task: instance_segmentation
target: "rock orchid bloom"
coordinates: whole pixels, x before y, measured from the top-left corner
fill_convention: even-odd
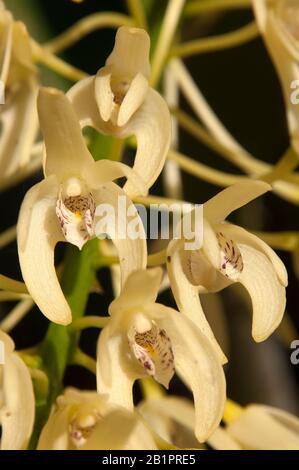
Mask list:
[[[56,408],[44,427],[41,434],[38,445],[37,450],[132,450],[156,450],[157,448],[150,432],[135,413],[131,413],[124,409],[108,406],[106,397],[91,391],[82,391],[72,388],[68,388],[57,400]]]
[[[33,429],[35,412],[35,399],[30,374],[26,366],[19,356],[14,351],[15,346],[11,338],[5,333],[0,330],[0,340],[4,346],[4,351],[3,364],[0,363],[0,425],[2,428],[2,434],[0,440],[0,450],[24,450],[27,446]]]
[[[199,298],[199,293],[217,292],[234,283],[238,282],[244,286],[251,298],[253,314],[252,334],[255,341],[259,342],[265,340],[279,325],[284,313],[286,300],[285,287],[287,283],[287,273],[284,265],[274,251],[265,243],[257,237],[240,227],[224,221],[231,213],[272,188],[267,183],[256,181],[247,181],[228,187],[204,204],[203,211],[203,244],[199,250],[184,250],[184,239],[172,240],[168,246],[167,265],[171,287],[179,310],[193,321],[210,340],[215,347],[223,363],[226,359],[219,346],[204,315]]]
[[[299,81],[299,6],[298,0],[252,0],[256,19],[262,35],[275,66],[281,82],[285,100],[290,137],[294,148],[299,156],[299,107],[291,102],[292,84]]]
[[[85,144],[76,115],[67,97],[58,90],[45,88],[40,91],[38,102],[38,111],[46,148],[44,167],[45,179],[30,189],[27,193],[21,206],[17,229],[18,250],[21,269],[28,290],[41,311],[52,321],[62,324],[71,323],[71,312],[58,281],[54,264],[54,248],[58,241],[67,241],[81,248],[91,238],[95,236],[94,218],[96,205],[106,203],[113,207],[117,216],[119,195],[126,197],[124,191],[111,181],[122,176],[133,177],[136,185],[140,183],[131,169],[122,163],[106,160],[94,161]],[[147,253],[145,239],[132,240],[112,233],[120,258],[123,283],[131,270],[143,268],[146,264]],[[127,223],[127,214],[121,214],[125,223]],[[127,206],[132,205],[131,201],[127,198]]]
[[[36,137],[38,128],[38,120],[36,108],[36,99],[38,88],[38,82],[37,71],[33,63],[32,51],[29,36],[25,26],[22,22],[14,20],[10,12],[6,10],[1,2],[0,7],[0,36],[1,40],[0,61],[0,75],[1,83],[4,88],[0,93],[4,92],[4,102],[0,106],[0,122],[2,126],[0,141],[0,167],[1,181],[28,163],[32,146]]]
[[[218,427],[210,437],[207,442],[213,449],[222,450],[299,450],[299,418],[281,409],[259,404],[251,404],[243,408],[237,404],[238,411],[230,417],[230,422],[224,427]],[[199,446],[194,440],[195,412],[193,404],[188,400],[174,396],[163,396],[159,398],[147,399],[138,406],[138,410],[145,420],[150,428],[156,431],[159,436],[169,443],[177,445],[177,440],[186,447],[191,448]]]
[[[150,72],[149,56],[150,40],[147,32],[141,29],[123,26],[117,30],[114,49],[106,61],[105,66],[100,69],[96,75],[78,82],[68,93],[83,127],[88,125],[93,127],[100,132],[120,138],[124,138],[134,135],[137,141],[137,150],[133,168],[144,183],[143,196],[156,180],[162,170],[170,144],[171,124],[169,110],[164,100],[157,91],[149,87],[148,80]],[[134,186],[133,181],[127,181],[125,188],[127,194],[131,196],[140,195],[140,188]]]
[[[209,341],[190,319],[171,308],[155,303],[161,281],[162,271],[159,267],[150,270],[136,271],[130,275],[119,296],[110,304],[109,311],[111,317],[109,323],[102,331],[99,338],[97,352],[97,381],[98,391],[108,396],[109,402],[133,410],[132,386],[135,380],[144,377],[151,376],[157,381],[167,387],[175,371],[192,391],[195,403],[196,417],[195,434],[200,441],[204,441],[213,430],[217,427],[222,416],[225,397],[225,381],[223,371],[218,357]]]

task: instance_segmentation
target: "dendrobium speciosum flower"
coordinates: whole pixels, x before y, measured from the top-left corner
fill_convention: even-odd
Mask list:
[[[297,0],[252,0],[255,14],[258,25],[281,81],[287,110],[288,126],[292,144],[297,153],[299,154],[299,105],[292,103],[291,97],[293,85],[299,78],[299,4]]]
[[[166,395],[158,397],[148,398],[142,401],[138,406],[138,411],[145,420],[150,429],[154,431],[165,441],[180,448],[206,448],[199,444],[194,434],[195,420],[195,410],[192,402],[188,399],[172,395],[172,396]],[[242,450],[239,445],[220,425],[209,437],[206,442],[211,447],[221,450]]]
[[[114,49],[108,58],[104,67],[99,70],[96,76],[90,77],[79,82],[69,91],[68,95],[74,106],[83,127],[88,125],[92,126],[100,132],[120,138],[124,138],[134,135],[137,141],[137,150],[133,168],[145,185],[143,194],[146,194],[159,175],[163,167],[170,144],[171,124],[169,110],[164,100],[157,91],[149,87],[148,80],[150,69],[149,58],[150,40],[147,32],[141,29],[123,26],[117,31]],[[127,181],[125,188],[126,192],[131,196],[140,194],[140,188],[134,186],[132,181]]]
[[[227,410],[223,419],[225,426],[218,427],[206,442],[215,450],[299,450],[299,418],[281,409],[259,404],[250,404],[244,408],[228,399]],[[175,445],[179,443],[185,447],[196,447],[193,434],[195,421],[195,411],[191,401],[175,396],[161,396],[163,397],[144,400],[138,407],[138,411],[143,417],[151,429],[155,430],[158,435],[166,441]]]
[[[82,391],[71,388],[65,390],[64,394],[58,397],[55,411],[50,417],[43,429],[38,444],[38,450],[122,450],[126,449],[147,450],[155,450],[157,448],[150,432],[142,422],[138,415],[122,408],[110,406],[107,402],[107,397],[91,391]]]
[[[195,433],[199,441],[204,441],[217,426],[222,416],[225,397],[225,381],[223,371],[218,356],[209,341],[190,319],[171,308],[155,303],[161,281],[162,271],[159,267],[150,270],[136,271],[130,275],[119,296],[110,304],[109,311],[111,317],[109,323],[102,331],[99,338],[97,353],[97,381],[98,391],[108,396],[109,402],[133,410],[132,386],[136,379],[151,376],[158,382],[167,387],[175,371],[192,391],[195,403],[196,417]]]
[[[122,176],[133,178],[137,186],[138,182],[132,169],[121,163],[106,160],[94,161],[85,144],[76,115],[67,97],[60,91],[50,88],[45,88],[40,91],[38,102],[38,109],[41,127],[45,142],[45,160],[44,165],[45,179],[30,189],[25,197],[20,210],[17,232],[19,259],[23,277],[29,292],[41,311],[52,321],[62,324],[71,323],[71,312],[58,281],[54,264],[54,248],[58,241],[67,241],[81,248],[91,238],[95,236],[95,207],[101,203],[110,204],[118,215],[118,196],[126,197],[124,191],[111,181]],[[123,283],[131,270],[144,268],[146,262],[146,245],[144,239],[132,240],[128,237],[122,239],[116,231],[111,235],[119,252]],[[130,199],[126,198],[127,206],[131,205]],[[125,222],[127,217],[124,213]],[[107,232],[110,236],[108,227]]]
[[[211,341],[217,350],[222,361],[226,359],[216,341],[203,312],[198,293],[217,292],[234,283],[238,282],[244,286],[251,298],[253,314],[252,334],[255,341],[259,342],[265,340],[279,325],[284,313],[286,300],[285,287],[287,283],[287,272],[282,262],[273,250],[259,238],[240,227],[224,221],[230,213],[271,189],[267,183],[249,180],[228,187],[204,204],[203,211],[203,243],[201,248],[197,250],[185,250],[184,245],[184,239],[180,239],[171,241],[168,248],[167,264],[171,287],[179,310],[193,320],[201,330]]]
[[[24,24],[14,20],[10,12],[6,10],[1,2],[0,7],[0,38],[1,42],[0,59],[0,72],[1,86],[5,89],[0,91],[4,93],[4,102],[0,106],[0,122],[2,126],[0,141],[0,170],[1,180],[11,175],[17,170],[28,163],[30,156],[31,148],[36,136],[38,128],[38,121],[36,107],[36,99],[38,87],[37,71],[34,66],[29,35]]]
[[[33,429],[35,410],[35,399],[30,374],[26,366],[19,356],[14,351],[15,346],[11,338],[6,334],[0,330],[0,340],[2,345],[4,345],[4,354],[1,358],[0,367],[0,425],[2,428],[2,434],[0,440],[0,450],[17,450],[26,449]]]

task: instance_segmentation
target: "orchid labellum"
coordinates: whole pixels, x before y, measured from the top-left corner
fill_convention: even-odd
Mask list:
[[[282,262],[271,248],[259,238],[240,227],[225,221],[226,217],[235,210],[241,207],[272,188],[268,184],[256,181],[249,181],[236,184],[224,190],[204,204],[203,213],[203,246],[198,250],[186,250],[184,240],[174,240],[169,244],[167,260],[168,272],[173,293],[180,311],[191,318],[214,345],[223,363],[227,360],[222,352],[204,315],[200,302],[199,293],[217,292],[234,283],[239,283],[243,285],[250,295],[253,313],[252,335],[256,342],[264,341],[277,328],[281,321],[285,310],[285,288],[287,284],[287,272]]]
[[[39,440],[38,446],[38,450],[128,450],[132,449],[141,450],[155,450],[156,446],[150,432],[142,422],[138,415],[121,408],[108,406],[106,397],[95,392],[78,390],[70,388],[65,390],[64,394],[58,397],[56,408],[44,427]]]
[[[20,211],[17,230],[19,258],[23,277],[29,292],[43,314],[56,323],[67,324],[71,322],[71,312],[58,281],[54,264],[54,248],[58,241],[67,241],[81,248],[87,241],[95,236],[94,220],[96,207],[101,203],[111,204],[117,214],[119,196],[126,197],[124,191],[111,181],[122,176],[133,178],[135,185],[140,184],[132,169],[121,163],[106,160],[94,161],[85,144],[77,118],[71,104],[66,96],[57,90],[44,88],[40,92],[38,102],[38,111],[45,142],[45,160],[44,165],[45,179],[30,189],[24,199]],[[146,245],[144,239],[133,240],[120,237],[115,232],[114,242],[118,250],[122,272],[122,283],[132,270],[144,267],[146,262]],[[121,214],[124,222],[128,223],[126,214]],[[127,197],[127,206],[132,205]],[[132,212],[137,213],[132,206]]]
[[[157,178],[162,170],[170,144],[171,122],[168,108],[164,100],[157,91],[149,87],[148,80],[150,71],[149,56],[150,40],[147,32],[141,29],[123,26],[117,30],[114,49],[107,60],[105,66],[100,69],[96,75],[78,82],[68,93],[83,127],[88,125],[92,126],[100,132],[120,138],[124,138],[134,135],[137,141],[137,150],[133,168],[144,183],[145,187],[142,194],[145,195]],[[126,193],[132,196],[141,194],[140,189],[130,179],[125,186]]]
[[[111,303],[109,310],[111,317],[109,323],[103,330],[99,338],[97,356],[97,375],[98,391],[108,396],[109,402],[133,410],[132,386],[136,379],[151,376],[158,382],[168,388],[168,384],[176,371],[182,379],[192,391],[194,397],[196,413],[195,434],[200,441],[204,441],[218,425],[222,415],[225,397],[225,383],[223,371],[218,357],[209,341],[191,320],[173,309],[155,302],[160,284],[162,273],[159,267],[151,270],[134,272],[129,277],[119,297]]]

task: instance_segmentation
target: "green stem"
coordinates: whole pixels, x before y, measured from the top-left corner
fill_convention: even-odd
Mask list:
[[[110,319],[110,317],[90,316],[85,316],[83,317],[78,319],[74,321],[70,327],[73,331],[77,331],[77,332],[87,328],[97,328],[101,329],[105,327],[108,323]]]
[[[73,356],[73,361],[71,362],[75,365],[78,365],[83,367],[90,371],[91,373],[96,374],[96,361],[91,357],[86,354],[79,349],[77,350],[76,350]]]
[[[48,417],[52,406],[63,387],[63,379],[66,368],[68,364],[73,362],[73,358],[76,350],[79,334],[70,328],[52,323],[49,327],[44,341],[41,347],[40,353],[43,359],[43,368],[49,378],[49,393],[46,401],[37,408],[37,412],[35,428],[30,445],[31,450],[35,448],[41,430]],[[61,285],[67,300],[71,308],[74,320],[80,318],[84,313],[90,290],[95,278],[95,271],[94,260],[97,255],[97,240],[92,240],[84,246],[81,252],[73,245],[69,245],[65,259],[65,265]]]
[[[192,16],[205,13],[209,13],[214,11],[218,12],[223,10],[246,9],[246,8],[251,9],[251,0],[208,0],[204,1],[200,0],[193,0],[188,3],[186,7],[184,12],[186,16]]]
[[[173,56],[185,58],[194,55],[218,51],[243,45],[259,36],[258,28],[255,22],[252,22],[236,30],[220,35],[197,39],[176,45],[170,50],[170,55]]]

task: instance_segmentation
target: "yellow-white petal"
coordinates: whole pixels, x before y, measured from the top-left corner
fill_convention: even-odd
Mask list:
[[[299,450],[299,436],[291,430],[279,422],[261,406],[257,405],[250,405],[227,427],[227,431],[233,438],[239,442],[244,449],[261,450]]]
[[[153,319],[157,322],[158,326],[165,330],[171,341],[174,356],[175,368],[177,373],[191,390],[193,394],[195,406],[195,435],[200,442],[204,442],[213,432],[217,427],[222,417],[225,401],[225,380],[222,367],[214,348],[209,341],[189,318],[180,314],[174,310],[159,304],[148,304],[144,310]]]
[[[251,299],[253,312],[252,335],[255,341],[260,342],[268,338],[280,324],[285,310],[286,298],[285,289],[280,282],[273,266],[265,254],[248,245],[238,244],[242,257],[244,266],[238,280],[247,290]]]
[[[292,28],[292,24],[289,24],[290,20],[287,12],[291,5],[285,0],[282,2],[274,2],[273,5],[266,4],[264,0],[253,0],[253,5],[256,19],[275,67],[280,78],[286,106],[289,131],[291,141],[295,150],[299,155],[299,128],[298,121],[299,115],[298,106],[291,103],[291,89],[290,87],[292,82],[299,79],[299,68],[298,64],[299,54],[299,46]],[[298,13],[298,9],[292,15],[294,23],[298,27],[298,20],[296,20]],[[294,4],[297,9],[298,5]]]
[[[109,183],[100,187],[99,190],[93,192],[97,206],[102,203],[114,209],[115,221],[117,226],[118,222],[121,227],[116,226],[115,232],[112,227],[107,223],[105,233],[109,235],[117,249],[120,262],[121,272],[121,283],[123,285],[128,277],[133,271],[146,268],[147,259],[147,252],[146,239],[142,222],[137,211],[130,200],[126,195],[123,190],[113,183]],[[122,232],[121,228],[127,229],[127,225],[132,217],[137,221],[142,238],[133,239],[126,234]],[[120,197],[123,197],[122,201],[126,204],[126,209],[131,208],[131,216],[127,217],[127,210],[123,210],[119,205]],[[96,223],[95,231],[97,237],[99,234],[99,225]],[[100,215],[97,211],[95,215]]]
[[[17,233],[18,249],[20,265],[24,281],[32,298],[45,316],[56,323],[65,325],[71,322],[71,311],[62,291],[56,274],[54,262],[54,249],[58,241],[64,240],[55,210],[58,194],[58,184],[55,177],[49,177],[36,185],[29,190],[26,195],[21,206],[17,227]]]
[[[294,433],[297,437],[299,440],[299,420],[297,416],[295,416],[288,412],[284,410],[274,407],[263,405],[253,405],[257,408],[260,409],[264,412],[268,413],[273,419],[290,431]]]
[[[124,126],[142,104],[148,91],[148,81],[142,73],[137,73],[135,77],[130,81],[129,79],[117,77],[112,77],[111,67],[107,66],[100,69],[97,74],[94,81],[94,88],[95,98],[98,108],[99,113],[104,122],[111,120],[112,123],[120,127]]]
[[[105,183],[110,182],[119,178],[125,177],[140,195],[147,195],[147,190],[146,185],[142,178],[131,168],[127,165],[121,162],[111,161],[112,160],[101,159],[101,160],[94,162],[90,165],[86,165],[82,170],[81,174],[83,179],[88,183],[91,188],[97,189],[99,185]]]
[[[152,269],[136,271],[131,274],[123,288],[118,298],[111,303],[109,307],[109,312],[112,316],[115,314],[127,311],[131,309],[140,309],[148,303],[156,300],[162,279],[162,268],[154,268]]]
[[[250,246],[255,249],[265,254],[272,264],[275,271],[280,281],[283,286],[287,286],[288,282],[288,276],[287,271],[283,263],[271,247],[270,247],[262,240],[241,227],[231,224],[228,223],[224,224],[215,225],[214,227],[216,231],[223,231],[227,237],[232,238],[235,242]]]
[[[94,80],[94,90],[95,98],[100,115],[102,120],[106,122],[110,120],[114,106],[114,97],[113,93],[111,89],[111,69],[108,67],[103,67],[98,71],[96,76]]]
[[[169,110],[163,98],[154,89],[149,89],[145,100],[142,105],[122,129],[120,136],[124,138],[135,134],[137,142],[137,149],[133,168],[138,175],[143,179],[149,189],[157,179],[163,168],[170,145],[171,135],[171,123]],[[137,195],[136,191],[128,181],[124,188],[129,195],[133,196]]]
[[[230,214],[232,212],[238,209],[268,191],[272,189],[270,185],[262,181],[248,180],[241,183],[237,183],[224,189],[224,190],[218,193],[212,198],[204,204],[204,217],[208,219],[212,223],[216,223],[221,222],[227,218]]]
[[[69,425],[69,418],[67,409],[57,409],[49,418],[47,422],[44,426],[41,433],[38,443],[37,450],[69,450],[69,435],[68,431]]]
[[[143,423],[137,414],[130,413],[126,410],[118,409],[113,411],[112,411],[99,421],[85,445],[81,447],[81,450],[156,450],[157,448],[150,432]]]
[[[73,104],[82,127],[90,125],[102,133],[120,138],[125,138],[135,135],[137,142],[137,147],[135,161],[133,167],[136,173],[145,184],[147,191],[156,180],[162,170],[170,144],[171,132],[171,123],[169,110],[163,98],[154,89],[149,89],[144,101],[128,122],[122,127],[115,126],[110,121],[106,122],[101,117],[95,100],[94,85],[94,77],[90,77],[79,82],[70,89],[67,95]],[[136,188],[131,182],[127,182],[124,188],[127,193],[131,196],[140,195],[140,188]]]
[[[38,444],[38,450],[61,450],[76,449],[82,447],[88,437],[93,430],[96,424],[108,411],[106,403],[106,397],[96,393],[95,391],[84,391],[71,388],[67,388],[62,395],[57,398],[56,406],[43,429]]]
[[[99,337],[97,348],[97,389],[99,393],[106,395],[109,403],[123,407],[131,411],[134,409],[132,388],[133,384],[137,377],[135,368],[131,367],[131,363],[129,358],[130,352],[127,339],[125,336],[126,332],[121,332],[118,327],[122,324],[113,325],[112,320],[110,320],[109,324],[103,329]]]
[[[95,99],[95,76],[91,76],[79,81],[69,89],[66,95],[71,102],[78,118],[82,129],[86,126],[91,126],[103,133],[109,134],[109,131],[113,130],[113,126],[109,122],[105,122],[99,113],[98,106]]]
[[[190,401],[180,397],[172,396],[166,396],[160,399],[155,399],[147,400],[138,407],[139,411],[153,429],[157,429],[157,433],[163,438],[169,442],[171,442],[171,429],[173,434],[171,423],[178,423],[191,433],[191,436],[194,432],[195,420],[195,412],[193,404]],[[218,450],[241,450],[241,448],[235,440],[222,428],[218,427],[207,441],[209,445]]]
[[[132,78],[139,73],[141,73],[148,78],[150,73],[149,54],[150,44],[150,40],[149,36],[145,30],[138,28],[123,26],[118,28],[115,39],[115,44],[113,50],[106,61],[106,66],[110,67],[113,75],[117,77],[125,77]]]
[[[198,285],[193,285],[187,277],[183,269],[182,254],[179,249],[180,241],[174,240],[168,245],[167,268],[172,291],[177,305],[180,312],[190,318],[207,338],[210,340],[218,355],[220,360],[223,364],[227,362],[227,358],[222,351],[208,323],[202,308],[199,297],[199,290]],[[216,273],[215,269],[211,265],[210,270]],[[189,255],[187,251],[185,255]]]
[[[242,450],[241,446],[238,443],[225,429],[219,426],[209,438],[208,443],[213,449],[218,450]]]
[[[138,411],[152,431],[156,434],[161,438],[170,443],[172,442],[172,435],[174,426],[172,421],[167,415],[167,413],[164,413],[164,408],[161,412],[162,405],[161,407],[156,407],[156,403],[161,400],[151,399],[147,399],[138,404]],[[164,401],[165,400],[161,399],[163,405]]]
[[[38,123],[36,105],[36,100],[38,85],[35,76],[21,83],[16,90],[11,92],[11,96],[7,97],[7,103],[3,107],[0,117],[0,121],[3,125],[0,140],[0,172],[3,177],[9,176],[29,161],[31,149],[37,133],[38,127]]]
[[[133,79],[125,96],[121,104],[119,109],[117,121],[117,125],[121,127],[125,125],[142,104],[146,97],[148,90],[148,82],[146,78],[139,72]]]
[[[2,366],[3,396],[4,407],[0,408],[0,420],[2,428],[1,445],[1,450],[19,450],[26,449],[33,429],[35,410],[35,399],[30,374],[25,364],[16,354],[12,352],[13,343],[6,334],[0,331],[0,340],[4,342],[5,348],[5,364]]]
[[[71,172],[75,175],[81,175],[83,170],[94,161],[86,146],[76,114],[68,98],[60,91],[53,88],[42,88],[39,93],[38,102],[38,110],[41,128],[45,142],[46,154],[44,169],[47,176],[55,174],[61,180],[69,176]]]
[[[0,78],[3,84],[7,83],[6,82],[10,64],[12,47],[13,20],[12,15],[7,11],[1,11],[0,14]]]

